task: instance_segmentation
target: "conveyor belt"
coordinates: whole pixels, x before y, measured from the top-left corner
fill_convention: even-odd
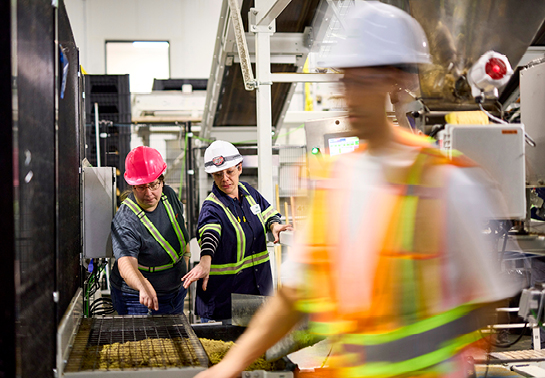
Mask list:
[[[97,318],[83,319],[78,332],[68,361],[64,371],[67,377],[71,373],[117,371],[131,371],[138,370],[163,369],[177,368],[192,373],[190,376],[207,367],[209,363],[207,355],[184,315],[171,315],[167,316],[114,316]]]
[[[490,357],[491,356],[500,360],[503,362],[528,361],[545,361],[545,350],[521,350],[519,351],[514,351],[498,352],[490,353]]]

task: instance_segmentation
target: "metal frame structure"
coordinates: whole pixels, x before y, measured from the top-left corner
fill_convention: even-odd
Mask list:
[[[269,200],[273,200],[272,163],[272,120],[271,87],[273,83],[293,83],[281,111],[280,122],[284,117],[297,82],[331,82],[341,79],[341,74],[306,74],[300,73],[306,60],[313,41],[311,28],[306,28],[303,33],[276,33],[276,19],[292,0],[255,0],[255,7],[250,9],[248,20],[250,33],[244,33],[240,10],[241,0],[224,0],[221,12],[204,114],[201,132],[202,137],[209,138],[213,126],[215,109],[218,105],[222,78],[226,66],[240,61],[245,90],[256,90],[258,157],[258,184],[261,193]],[[298,73],[271,73],[271,62],[278,63],[296,63]],[[256,74],[254,79],[251,65],[252,59],[253,54],[256,65]],[[320,8],[326,7],[331,5],[322,2]],[[253,42],[253,46],[246,41]]]

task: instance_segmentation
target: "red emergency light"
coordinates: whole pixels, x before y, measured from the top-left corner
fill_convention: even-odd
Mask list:
[[[513,71],[507,58],[505,55],[492,51],[488,51],[480,57],[470,69],[467,76],[468,82],[470,84],[473,97],[477,99],[482,99],[486,97],[498,98],[498,88],[506,84],[513,73]]]
[[[507,68],[505,64],[501,59],[495,58],[490,58],[486,64],[485,66],[485,70],[486,74],[490,76],[493,80],[498,80],[503,78],[507,72]]]

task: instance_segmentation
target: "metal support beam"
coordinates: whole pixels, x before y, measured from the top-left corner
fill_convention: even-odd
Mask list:
[[[258,26],[267,26],[271,24],[292,0],[255,0],[255,10],[257,11],[256,24]]]
[[[278,32],[271,36],[271,55],[279,54],[280,55],[301,55],[309,52],[308,40],[311,29],[309,26],[304,33],[296,33]],[[247,42],[247,48],[250,56],[255,53],[255,34],[250,32],[245,34],[245,38]],[[230,40],[225,42],[224,49],[229,54],[234,54],[238,53],[237,47],[235,42]]]
[[[268,202],[273,204],[272,154],[272,107],[271,90],[270,53],[270,38],[272,33],[267,31],[260,31],[256,33],[256,79],[259,84],[256,95],[258,151],[258,183],[259,191]]]
[[[309,73],[275,73],[270,75],[273,83],[280,83],[311,82],[334,82],[339,81],[343,78],[344,74],[331,74]]]

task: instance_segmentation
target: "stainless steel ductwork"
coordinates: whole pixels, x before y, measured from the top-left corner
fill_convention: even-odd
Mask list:
[[[492,50],[506,55],[512,66],[516,66],[533,40],[545,17],[545,2],[538,0],[523,1],[511,0],[447,0],[443,1],[425,0],[389,0],[384,1],[407,11],[420,22],[428,38],[433,64],[420,72],[421,97],[429,110],[458,110],[475,106],[469,87],[465,81],[465,74],[483,53]]]

